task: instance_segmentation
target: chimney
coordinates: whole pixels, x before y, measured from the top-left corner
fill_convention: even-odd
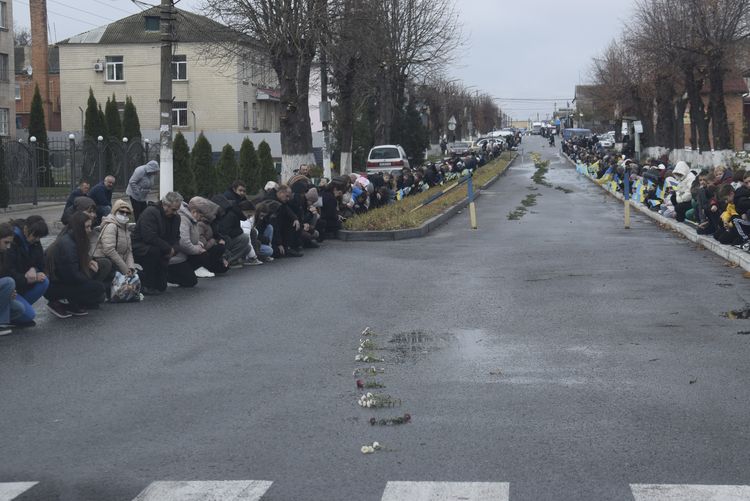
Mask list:
[[[47,31],[48,25],[46,0],[29,0],[30,14],[32,49],[32,54],[31,61],[33,82],[38,85],[43,104],[45,116],[45,125],[48,130],[51,114],[51,103],[49,95],[49,81],[48,44]]]

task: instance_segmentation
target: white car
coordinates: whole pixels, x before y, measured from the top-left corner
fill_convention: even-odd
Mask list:
[[[380,145],[372,148],[369,153],[366,166],[367,173],[387,172],[391,173],[400,171],[405,167],[410,170],[409,160],[403,148],[399,145]]]
[[[613,148],[615,144],[615,142],[614,137],[611,136],[607,134],[603,134],[605,135],[599,136],[599,143],[605,148]]]

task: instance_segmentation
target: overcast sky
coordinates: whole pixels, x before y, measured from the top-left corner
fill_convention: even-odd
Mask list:
[[[468,88],[495,96],[500,106],[515,119],[536,118],[538,112],[542,119],[552,112],[556,99],[558,108],[573,98],[575,84],[588,82],[592,57],[601,53],[611,40],[620,34],[623,25],[630,17],[636,0],[455,0],[464,26],[465,47],[455,55],[456,65],[449,70],[449,78],[461,78]],[[149,5],[143,2],[134,3],[128,0],[47,0],[50,42],[61,40],[138,12]],[[29,27],[29,8],[27,0],[13,0],[14,23],[20,27]],[[196,12],[200,0],[181,0],[176,6]],[[150,4],[157,5],[159,0],[151,0]]]

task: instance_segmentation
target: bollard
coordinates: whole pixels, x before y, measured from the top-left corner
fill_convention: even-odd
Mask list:
[[[624,217],[625,229],[630,229],[630,190],[629,171],[626,169],[624,173]]]
[[[472,229],[477,229],[477,221],[476,210],[474,200],[473,180],[471,176],[468,180],[467,192],[469,201],[470,223]]]

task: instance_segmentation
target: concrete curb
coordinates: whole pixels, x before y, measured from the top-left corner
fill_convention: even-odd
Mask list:
[[[631,207],[661,224],[668,227],[673,231],[682,235],[691,242],[698,244],[714,253],[720,257],[732,263],[736,263],[743,269],[750,272],[750,253],[744,251],[733,246],[721,244],[711,236],[700,235],[691,227],[683,223],[680,223],[673,219],[667,218],[655,212],[650,210],[645,206],[631,200]],[[614,193],[595,183],[593,179],[584,176],[607,193],[624,203],[624,196],[616,192]],[[560,154],[575,167],[576,164],[565,154]]]
[[[424,237],[430,232],[436,229],[469,205],[469,199],[466,197],[453,206],[449,208],[444,212],[428,220],[420,226],[416,228],[398,230],[378,231],[365,231],[339,230],[337,235],[338,239],[345,241],[391,241]],[[504,170],[486,182],[483,186],[475,188],[475,193],[474,200],[478,199],[481,195],[481,191],[486,189],[493,184],[510,169],[519,155],[517,154],[508,164]]]

